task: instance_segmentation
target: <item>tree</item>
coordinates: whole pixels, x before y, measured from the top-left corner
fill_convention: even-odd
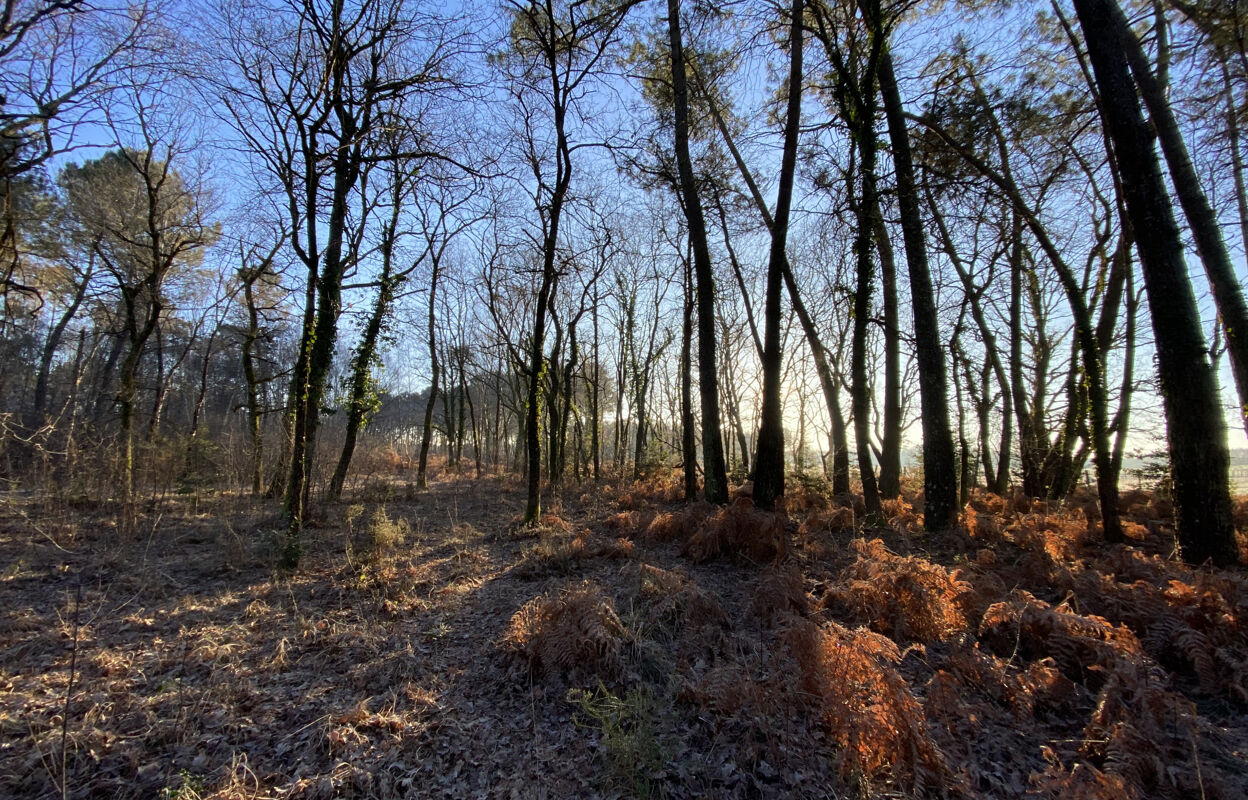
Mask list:
[[[546,365],[545,344],[548,309],[560,275],[558,260],[560,230],[574,171],[573,153],[585,145],[573,142],[574,119],[586,90],[613,42],[631,4],[509,0],[507,7],[511,16],[511,52],[501,59],[511,78],[511,92],[521,112],[523,159],[531,173],[530,195],[540,222],[539,241],[541,264],[525,373],[528,388],[525,417],[527,494],[523,523],[536,523],[541,513],[541,392]],[[547,130],[554,140],[546,141],[544,136]]]
[[[917,184],[909,139],[909,131],[887,39],[891,25],[880,8],[878,0],[862,0],[863,15],[874,36],[882,40],[879,67],[879,83],[896,177],[896,190],[910,282],[922,416],[924,476],[924,523],[927,530],[943,530],[955,524],[959,513],[953,441],[949,426],[947,378],[929,266]]]
[[[695,179],[689,144],[689,93],[681,29],[679,0],[668,0],[668,29],[672,79],[675,146],[681,195],[693,257],[697,302],[699,389],[702,420],[702,442],[704,466],[704,492],[708,502],[726,504],[729,496],[720,419],[715,333],[715,288],[704,214]]]
[[[145,2],[130,4],[89,3],[85,0],[38,0],[34,2],[7,1],[0,17],[0,293],[7,299],[10,290],[37,295],[39,290],[22,279],[17,249],[18,223],[14,192],[20,183],[58,154],[68,151],[76,142],[78,129],[88,122],[101,122],[105,98],[117,85],[126,85],[126,70],[149,58],[155,43],[154,8]]]
[[[787,256],[781,264],[781,273],[788,296],[800,323],[810,351],[830,419],[830,431],[833,453],[833,468],[832,473],[833,491],[839,495],[850,491],[850,474],[845,419],[841,409],[838,388],[828,361],[828,353],[795,279]],[[708,84],[707,76],[699,69],[696,73],[696,86],[733,160],[755,206],[769,231],[774,223],[773,216],[764,199],[758,183],[736,144],[714,90]],[[745,303],[751,331],[757,341],[752,311],[749,307],[748,294],[742,286],[742,296]],[[721,214],[721,226],[725,231],[725,242],[727,247],[727,223],[723,213],[723,204],[717,199],[716,205]],[[739,283],[743,283],[734,253],[729,248],[729,254]],[[746,450],[745,437],[738,420],[736,425],[743,455]],[[756,341],[756,349],[762,354],[762,344]],[[813,6],[813,13],[818,14],[821,6]]]
[[[225,12],[229,40],[225,43],[235,72],[218,83],[229,117],[284,198],[292,232],[290,245],[307,272],[300,345],[291,381],[291,449],[284,504],[288,533],[282,562],[288,569],[298,566],[302,523],[310,489],[309,470],[313,460],[320,415],[335,350],[344,276],[354,261],[348,249],[350,209],[366,167],[384,161],[405,160],[413,170],[420,161],[448,158],[422,138],[399,154],[374,147],[378,134],[393,122],[405,98],[434,95],[456,84],[453,64],[459,38],[447,21],[400,0],[288,0],[275,9],[245,6]]]
[[[1155,75],[1140,43],[1117,3],[1107,2],[1105,6],[1107,19],[1125,54],[1136,86],[1147,110],[1169,169],[1176,195],[1187,220],[1200,258],[1207,274],[1226,339],[1226,346],[1240,403],[1241,420],[1248,426],[1248,309],[1216,216],[1202,187],[1167,96],[1168,86]]]
[[[1026,251],[1021,235],[1024,222],[1057,275],[1074,318],[1075,340],[1067,385],[1069,401],[1066,423],[1057,450],[1049,449],[1042,457],[1046,465],[1053,456],[1064,469],[1050,482],[1024,486],[1034,494],[1043,488],[1049,496],[1064,496],[1073,486],[1075,475],[1069,453],[1084,415],[1079,408],[1085,396],[1091,424],[1090,437],[1097,469],[1097,487],[1105,536],[1113,542],[1121,538],[1118,510],[1117,478],[1113,470],[1113,453],[1109,439],[1108,397],[1104,365],[1120,297],[1105,306],[1099,328],[1092,311],[1095,297],[1077,275],[1035,210],[1026,200],[1013,173],[1009,143],[999,119],[968,60],[963,58],[959,81],[970,86],[973,99],[995,147],[998,163],[995,167],[935,121],[932,114],[914,118],[1008,197],[1016,218],[1012,221],[1010,238],[1012,285],[1011,311],[1012,397],[1018,418],[1025,481],[1029,474],[1039,475],[1042,470],[1036,449],[1047,442],[1038,394],[1028,415],[1021,377],[1021,306],[1024,280],[1033,307],[1040,303],[1039,290],[1034,277],[1024,276]],[[1120,270],[1106,283],[1121,290],[1125,262],[1109,262]],[[1073,361],[1081,357],[1084,380]]]
[[[785,251],[796,167],[802,86],[802,0],[794,0],[791,12],[790,39],[790,70],[787,88],[788,97],[783,151],[775,216],[771,231],[771,244],[768,263],[764,331],[763,371],[764,375],[762,418],[755,460],[755,484],[753,498],[760,508],[770,509],[784,492],[784,435],[780,392],[782,355],[780,339],[781,297],[783,265],[787,262]]]
[[[265,308],[262,297],[264,287],[276,285],[277,276],[273,272],[274,261],[285,242],[285,231],[274,237],[270,249],[266,252],[259,245],[248,248],[240,246],[240,266],[238,270],[238,278],[243,290],[246,325],[241,331],[241,357],[245,388],[248,432],[252,451],[252,493],[258,496],[262,493],[264,485],[264,443],[261,421],[263,411],[260,399],[261,381],[257,367],[257,347],[265,336],[262,319]]]
[[[120,321],[127,346],[118,371],[121,447],[122,495],[127,504],[133,495],[133,428],[136,409],[138,370],[148,342],[157,328],[168,305],[164,290],[169,275],[215,239],[215,228],[206,221],[202,190],[176,170],[174,162],[182,155],[184,145],[176,140],[164,144],[150,134],[144,150],[120,148],[82,166],[66,168],[61,178],[71,210],[79,225],[92,233],[93,251],[113,282],[121,308]]]
[[[1185,559],[1193,563],[1235,564],[1238,559],[1228,486],[1229,457],[1225,429],[1192,288],[1186,273],[1182,243],[1154,147],[1154,135],[1144,117],[1122,40],[1112,19],[1115,9],[1111,0],[1074,0],[1101,98],[1101,110],[1122,178],[1127,210],[1135,233],[1153,325],[1171,455],[1179,535]]]

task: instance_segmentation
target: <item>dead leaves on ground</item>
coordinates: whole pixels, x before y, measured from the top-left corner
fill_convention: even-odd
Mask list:
[[[744,494],[727,508],[676,505],[684,490],[669,474],[565,507],[556,502],[525,537],[505,536],[507,509],[441,524],[411,516],[413,536],[366,561],[327,552],[318,566],[285,584],[235,568],[226,579],[174,552],[143,580],[100,582],[82,604],[66,747],[74,791],[83,796],[115,796],[122,786],[149,795],[168,788],[184,797],[491,796],[541,780],[564,797],[646,792],[669,797],[908,796],[1141,798],[1240,797],[1248,787],[1243,761],[1248,697],[1248,583],[1240,571],[1194,570],[1173,561],[1164,501],[1123,493],[1129,543],[1105,546],[1091,510],[975,493],[957,538],[923,535],[916,496],[888,501],[886,525],[866,527],[853,502],[804,485],[775,513],[759,511]],[[23,553],[4,585],[17,593],[0,621],[0,736],[0,794],[54,793],[74,628],[61,572]],[[587,716],[568,702],[568,686],[591,692],[612,715]]]

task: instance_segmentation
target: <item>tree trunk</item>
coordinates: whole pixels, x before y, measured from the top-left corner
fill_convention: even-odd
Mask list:
[[[696,426],[693,409],[692,392],[692,342],[694,299],[691,261],[687,256],[684,260],[683,280],[684,292],[682,306],[682,331],[680,361],[680,374],[682,453],[685,501],[690,502],[696,500],[698,490],[697,471]]]
[[[423,417],[421,441],[419,452],[416,484],[419,489],[427,489],[428,456],[431,444],[434,407],[440,390],[440,371],[436,334],[436,300],[440,267],[440,259],[436,253],[431,252],[431,278],[426,332],[431,368],[431,383]]]
[[[761,423],[755,459],[755,478],[753,498],[759,508],[770,510],[784,493],[785,469],[783,414],[781,395],[781,372],[783,357],[780,338],[782,276],[795,172],[799,130],[802,87],[802,0],[793,0],[790,32],[790,67],[785,132],[776,210],[771,232],[771,243],[767,273],[764,318],[763,389]]]
[[[259,314],[254,295],[254,282],[260,275],[255,271],[256,278],[252,277],[253,271],[248,271],[244,276],[243,287],[248,316],[248,326],[242,345],[242,362],[245,385],[249,436],[252,448],[252,494],[259,497],[263,490],[263,439],[261,427],[261,414],[259,404],[259,386],[255,366],[254,347],[260,336]]]
[[[589,387],[590,391],[591,428],[590,441],[592,464],[592,475],[595,482],[600,481],[600,443],[601,421],[600,398],[600,358],[598,312],[599,302],[598,285],[595,281],[594,288],[593,304],[591,308],[591,317],[593,337],[593,357],[592,380]]]
[[[875,278],[872,254],[872,228],[868,210],[868,196],[875,196],[876,139],[873,128],[873,103],[854,137],[861,159],[858,178],[861,184],[861,192],[856,202],[851,199],[850,203],[856,218],[854,249],[856,269],[856,283],[854,295],[851,361],[851,389],[857,457],[866,512],[868,516],[879,518],[882,514],[881,500],[871,455],[870,429],[871,389],[867,372],[867,339],[871,310],[871,296]],[[847,180],[853,182],[852,171]]]
[[[529,356],[527,398],[525,413],[526,469],[528,474],[526,507],[523,518],[523,524],[534,524],[539,520],[541,513],[541,462],[540,407],[544,361],[543,345],[545,336],[546,310],[555,280],[554,267],[554,244],[553,237],[548,236],[544,268],[534,315],[534,330]]]
[[[351,364],[350,393],[347,402],[347,416],[344,443],[328,489],[327,500],[332,503],[340,499],[356,445],[359,432],[373,407],[369,397],[372,387],[371,370],[377,358],[379,341],[386,317],[389,315],[395,281],[392,277],[392,259],[394,232],[393,224],[383,235],[382,256],[382,270],[379,281],[378,296]]]
[[[333,161],[333,187],[320,274],[314,281],[316,262],[309,264],[309,288],[300,361],[296,368],[295,385],[298,389],[289,476],[286,488],[287,535],[281,565],[287,569],[297,568],[301,555],[301,537],[303,517],[309,500],[309,470],[313,464],[320,412],[336,343],[338,318],[341,312],[341,284],[344,270],[343,249],[349,194],[360,172],[360,145],[355,136],[355,122],[343,108],[343,97],[333,99],[341,127],[339,147]],[[345,60],[336,69],[346,69]]]
[[[1114,5],[1106,0],[1075,0],[1075,8],[1081,24],[1102,100],[1102,113],[1116,151],[1128,212],[1135,235],[1152,317],[1171,454],[1179,536],[1185,560],[1198,564],[1210,560],[1221,566],[1238,562],[1228,485],[1229,457],[1224,423],[1194,296],[1184,262],[1182,240],[1172,212],[1150,130],[1136,95],[1121,37],[1114,35]]]
[[[717,504],[727,504],[729,496],[720,421],[717,376],[718,361],[716,357],[713,266],[710,257],[706,227],[692,165],[689,146],[688,93],[681,33],[679,0],[667,0],[670,53],[672,67],[676,157],[693,255],[697,294],[699,384],[702,418],[702,437],[704,468],[704,487],[707,500]]]
[[[958,516],[957,489],[953,443],[949,425],[946,370],[932,285],[907,127],[890,52],[885,44],[880,55],[880,86],[893,156],[902,229],[907,259],[913,307],[922,421],[925,498],[924,521],[928,531],[943,530],[956,525]]]
[[[902,430],[900,338],[895,256],[883,215],[879,194],[876,192],[867,210],[871,217],[881,267],[884,347],[885,351],[883,428],[879,462],[879,491],[883,497],[894,498],[900,495],[901,450]]]
[[[33,431],[44,424],[44,413],[47,407],[48,389],[52,362],[58,349],[65,330],[76,315],[85,297],[94,270],[95,254],[92,250],[88,256],[88,266],[79,283],[70,304],[51,330],[41,353],[30,416],[27,423],[27,428]]]
[[[1226,338],[1226,346],[1240,402],[1241,420],[1248,426],[1248,309],[1216,216],[1201,185],[1166,94],[1164,75],[1154,76],[1147,57],[1121,9],[1115,2],[1103,0],[1102,6],[1114,33],[1119,39],[1167,163],[1175,192],[1188,222],[1197,251],[1205,269]],[[1164,16],[1158,30],[1165,31]]]

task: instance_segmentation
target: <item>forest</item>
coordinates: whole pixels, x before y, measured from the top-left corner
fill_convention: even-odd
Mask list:
[[[1236,0],[493,0],[4,0],[0,44],[0,797],[95,798],[1232,798],[1248,796],[1248,512],[1233,457],[1248,448],[1248,308],[1242,287],[1248,241],[1248,9]]]

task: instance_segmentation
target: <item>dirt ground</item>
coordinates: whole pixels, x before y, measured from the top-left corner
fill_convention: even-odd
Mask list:
[[[1051,509],[980,497],[963,531],[938,539],[920,533],[917,515],[893,500],[887,526],[854,529],[854,512],[813,491],[792,492],[787,515],[765,515],[740,502],[728,511],[683,508],[674,481],[568,492],[549,499],[541,527],[517,528],[523,494],[514,481],[441,479],[421,493],[398,480],[318,511],[306,528],[304,567],[289,577],[277,572],[274,505],[244,497],[176,498],[144,509],[135,532],[122,536],[113,509],[7,494],[0,511],[0,797],[198,798],[1031,797],[1248,797],[1248,587],[1243,570],[1193,570],[1167,558],[1174,545],[1159,502],[1136,496],[1127,546],[1097,543],[1083,509]]]

